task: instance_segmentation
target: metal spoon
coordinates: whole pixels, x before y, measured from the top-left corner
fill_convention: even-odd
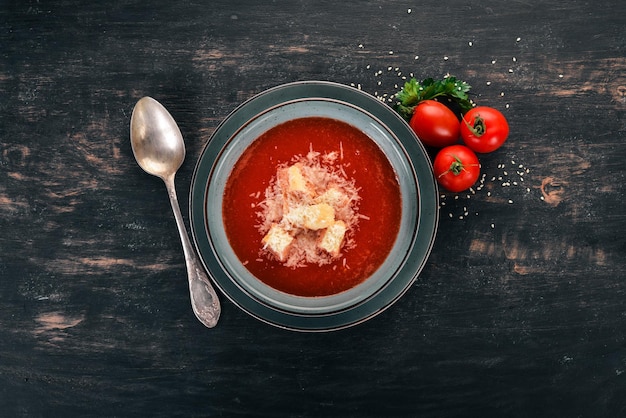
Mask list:
[[[176,194],[174,181],[176,173],[185,158],[185,148],[182,135],[174,119],[164,107],[157,101],[149,97],[144,97],[137,102],[132,113],[130,134],[132,150],[139,165],[143,170],[162,179],[165,183],[182,243],[188,276],[191,304],[196,317],[207,327],[212,328],[217,324],[221,311],[220,302],[214,289],[189,240],[181,214]]]

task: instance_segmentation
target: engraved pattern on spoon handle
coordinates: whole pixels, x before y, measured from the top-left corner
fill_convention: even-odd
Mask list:
[[[217,324],[221,311],[220,303],[217,295],[209,280],[208,276],[198,258],[197,254],[192,246],[186,231],[175,190],[174,179],[174,175],[164,179],[179,232],[183,249],[188,276],[191,303],[194,313],[200,322],[209,328],[213,327]]]

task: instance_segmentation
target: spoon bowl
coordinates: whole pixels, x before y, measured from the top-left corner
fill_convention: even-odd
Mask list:
[[[191,303],[195,315],[205,326],[212,328],[217,324],[221,311],[219,300],[197,255],[191,244],[187,234],[180,210],[174,184],[175,174],[182,164],[186,154],[183,138],[179,128],[171,115],[158,101],[149,97],[144,97],[138,101],[133,110],[130,131],[131,145],[136,161],[143,170],[150,174],[161,178],[165,183],[181,240],[187,269]]]
[[[167,110],[157,101],[149,97],[145,97],[138,101],[133,111],[131,119],[131,146],[136,159],[141,168],[148,173],[164,179],[176,172],[181,166],[186,154],[183,138],[179,128]]]

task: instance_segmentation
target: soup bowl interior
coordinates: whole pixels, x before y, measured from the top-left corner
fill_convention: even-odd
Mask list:
[[[243,290],[267,305],[290,312],[302,314],[322,314],[344,309],[354,305],[369,297],[393,278],[403,262],[414,239],[418,215],[417,184],[407,156],[392,133],[370,114],[349,104],[330,99],[307,98],[283,103],[255,116],[230,138],[215,165],[215,169],[208,181],[208,196],[206,213],[214,216],[207,216],[207,231],[216,254],[225,269]],[[310,297],[295,296],[272,288],[251,274],[234,252],[227,237],[222,217],[212,215],[222,213],[224,192],[230,171],[249,145],[269,129],[288,121],[303,117],[319,117],[340,120],[359,128],[384,152],[395,171],[400,188],[402,206],[399,233],[391,250],[382,265],[368,278],[353,288],[334,295]]]

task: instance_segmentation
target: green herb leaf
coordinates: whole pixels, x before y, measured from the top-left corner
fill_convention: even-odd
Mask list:
[[[456,103],[460,108],[462,112],[466,112],[472,108],[473,104],[469,98],[468,94],[471,88],[469,84],[456,78],[448,75],[441,80],[435,80],[432,78],[427,78],[420,83],[415,78],[411,78],[395,96],[397,100],[393,108],[408,121],[411,117],[415,107],[418,103],[424,100],[431,100],[439,97],[446,98]]]

